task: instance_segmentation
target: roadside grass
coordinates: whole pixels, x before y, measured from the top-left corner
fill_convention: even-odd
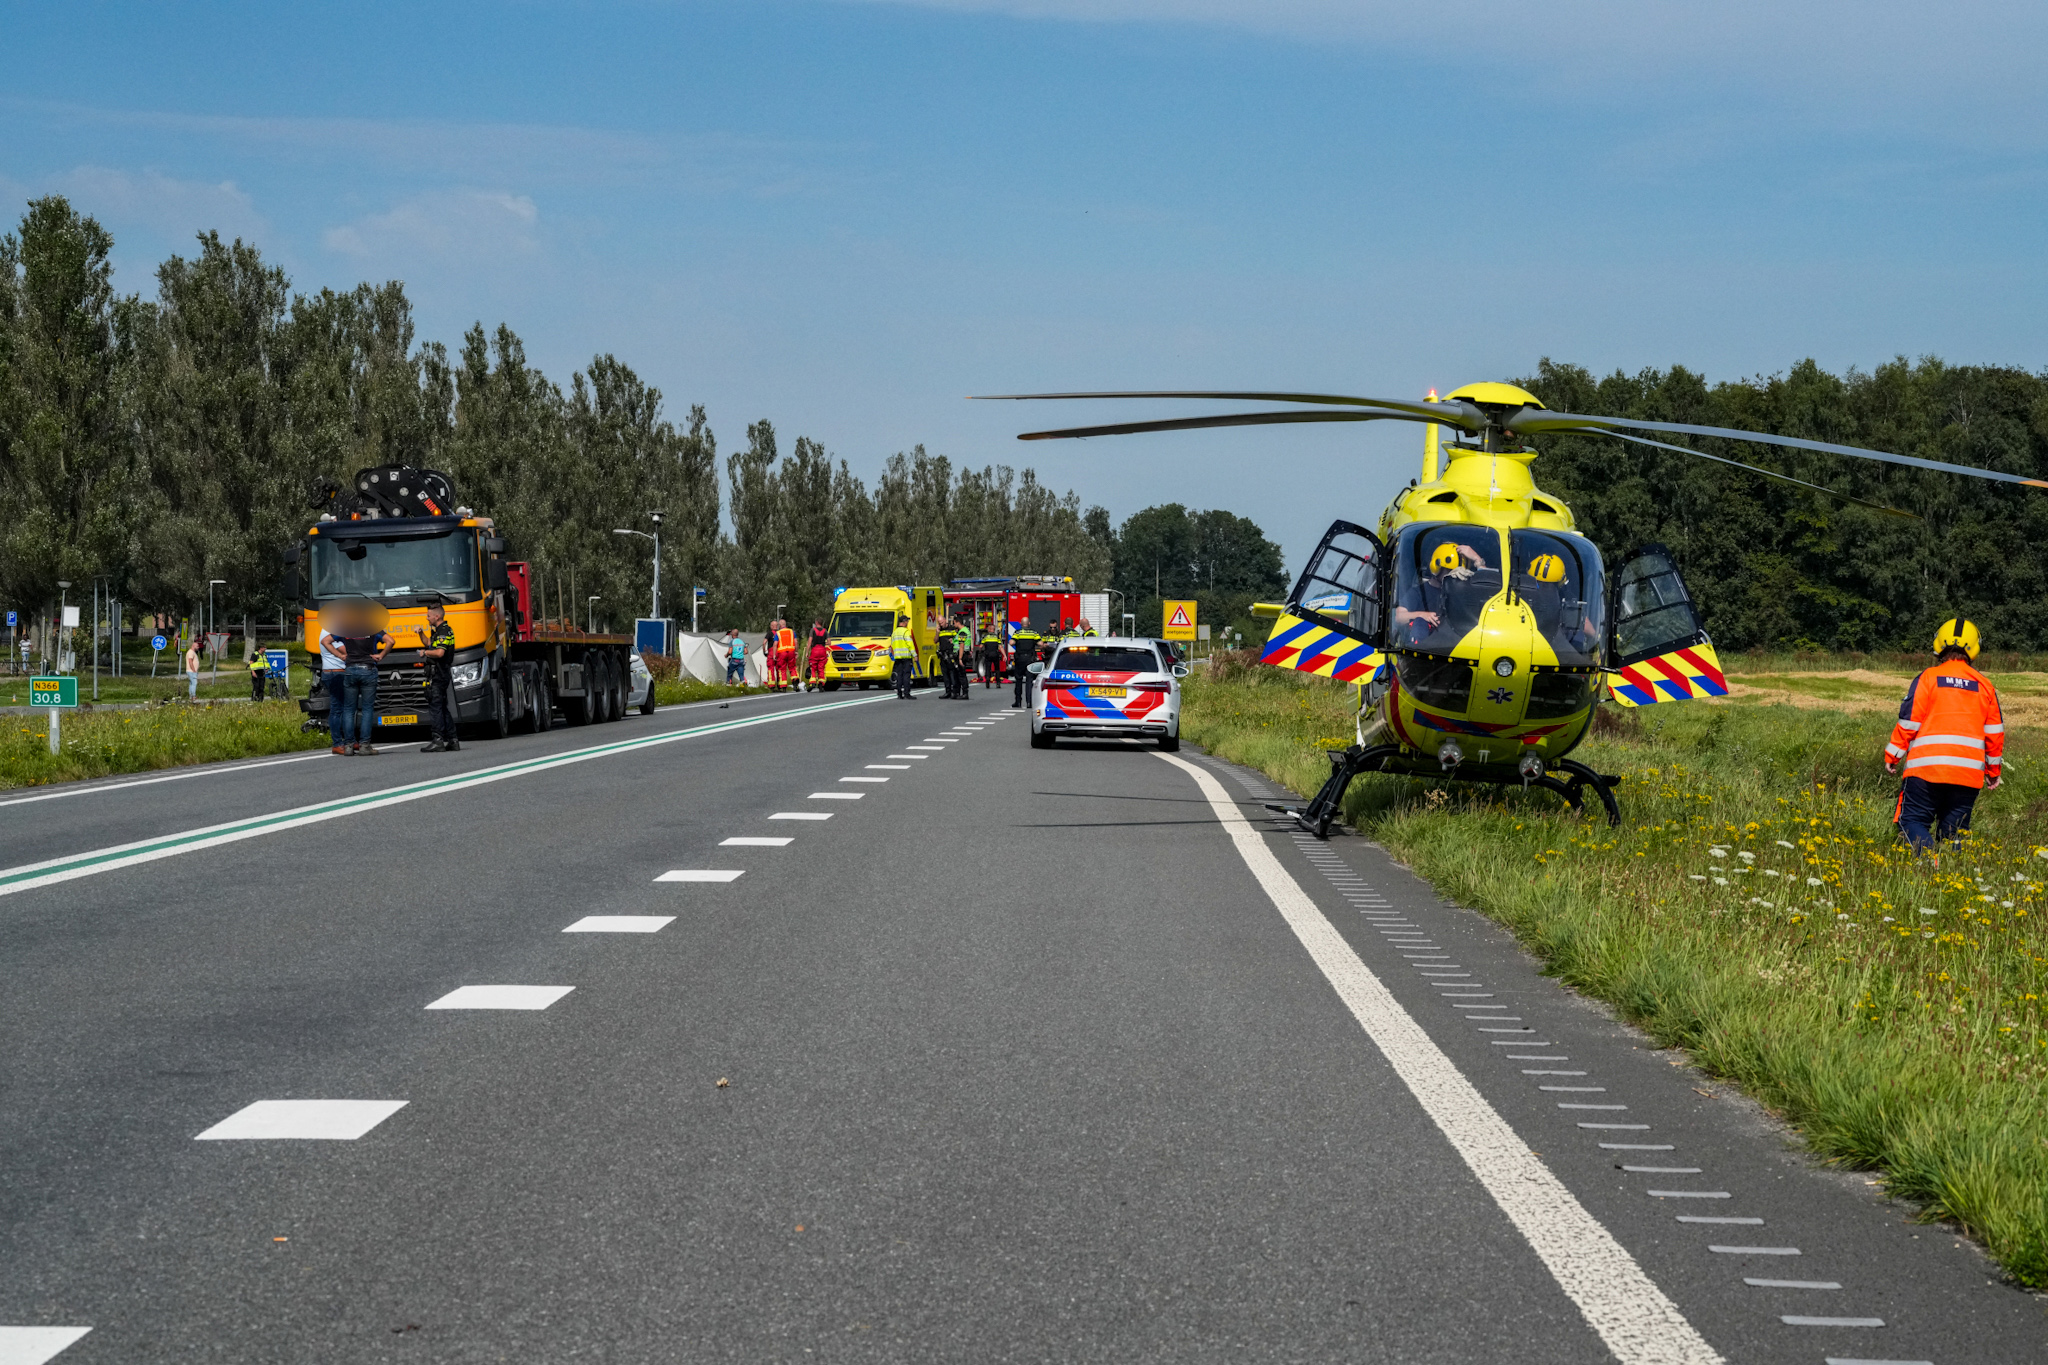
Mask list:
[[[693,679],[657,679],[655,686],[656,706],[678,705],[711,700],[718,700],[748,695],[750,690],[743,687],[706,683]]]
[[[45,717],[15,714],[0,717],[0,790],[327,747],[326,732],[300,733],[302,716],[294,703],[274,701],[221,707],[174,705],[125,711],[76,711],[65,714],[60,726],[61,753],[49,754]]]
[[[1345,816],[1445,892],[1508,925],[1558,979],[1607,1002],[1663,1044],[1685,1048],[1707,1071],[1737,1083],[1799,1128],[1816,1154],[1846,1167],[1879,1172],[1886,1188],[1975,1234],[2018,1282],[2048,1286],[2048,866],[2040,818],[2048,808],[2048,734],[2022,727],[2010,735],[2007,783],[1980,801],[1974,835],[1935,866],[1893,842],[1894,783],[1879,767],[1886,717],[1749,701],[1602,711],[1601,734],[1575,755],[1601,771],[1622,774],[1623,825],[1573,818],[1552,795],[1366,776],[1352,784]],[[1216,680],[1190,680],[1182,733],[1219,756],[1256,767],[1299,793],[1312,792],[1328,773],[1327,751],[1351,742],[1354,691],[1295,674],[1225,666]]]

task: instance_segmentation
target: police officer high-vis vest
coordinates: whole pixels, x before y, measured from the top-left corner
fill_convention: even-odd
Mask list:
[[[1891,739],[1885,750],[1887,764],[1901,762],[1904,777],[1982,789],[1987,776],[2000,773],[2005,729],[1994,685],[1966,661],[1952,658],[1924,671],[1908,686]]]

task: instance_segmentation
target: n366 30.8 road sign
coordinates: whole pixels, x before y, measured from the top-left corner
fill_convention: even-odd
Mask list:
[[[49,676],[30,678],[29,706],[70,709],[77,707],[77,678],[72,676]]]

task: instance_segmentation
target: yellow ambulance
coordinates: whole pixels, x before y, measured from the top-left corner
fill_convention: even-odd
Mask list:
[[[889,686],[893,675],[888,645],[897,617],[908,616],[917,648],[915,671],[920,683],[937,683],[940,678],[936,635],[945,607],[944,594],[939,586],[848,587],[836,597],[829,626],[829,651],[824,687],[828,692],[846,684],[864,688]]]

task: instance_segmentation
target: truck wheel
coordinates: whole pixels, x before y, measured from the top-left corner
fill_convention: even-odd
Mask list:
[[[550,730],[553,724],[553,702],[547,671],[543,668],[536,667],[531,675],[532,683],[532,705],[531,728],[534,733],[544,733]]]
[[[491,694],[494,702],[494,715],[486,717],[482,728],[484,737],[494,739],[505,739],[511,732],[510,699],[505,680],[501,677],[498,685],[492,688]]]
[[[606,661],[607,685],[606,689],[607,709],[607,720],[613,723],[624,719],[626,688],[618,656],[607,653]]]

